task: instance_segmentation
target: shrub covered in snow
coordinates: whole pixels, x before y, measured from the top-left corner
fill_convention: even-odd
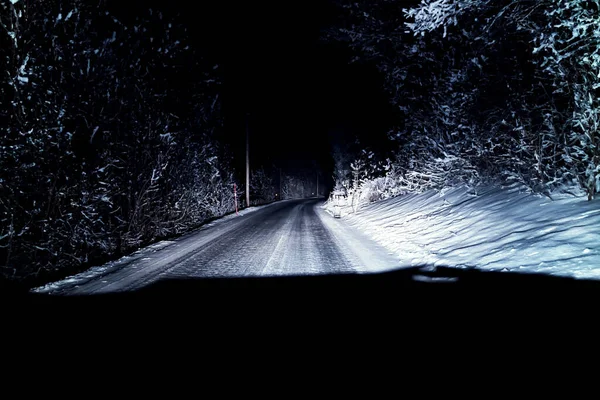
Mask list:
[[[214,138],[221,125],[218,90],[220,79],[219,66],[199,57],[185,43],[184,27],[151,10],[130,21],[119,21],[100,5],[78,0],[63,1],[0,2],[0,62],[4,70],[0,82],[0,277],[17,279],[79,267],[88,262],[116,255],[158,238],[183,232],[213,216],[221,215],[233,209],[233,175],[225,153]],[[188,82],[171,78],[184,73],[195,78]]]
[[[406,3],[398,0],[339,1],[345,11],[343,23],[329,32],[329,38],[347,43],[356,53],[355,61],[374,63],[385,78],[385,86],[391,101],[404,116],[390,133],[390,139],[397,143],[396,168],[388,172],[399,186],[412,192],[464,182],[485,181],[519,182],[538,192],[547,193],[562,187],[576,185],[587,192],[590,200],[600,188],[600,138],[599,133],[600,96],[600,0],[543,0],[539,1],[489,0],[423,0],[412,8],[404,9]]]

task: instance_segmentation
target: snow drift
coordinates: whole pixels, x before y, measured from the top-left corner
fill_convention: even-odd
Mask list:
[[[532,193],[521,186],[471,188],[464,186],[440,191],[431,190],[421,194],[409,194],[363,206],[356,213],[352,213],[352,207],[342,201],[342,218],[400,257],[403,266],[426,264],[464,268],[473,267],[491,270],[543,273],[580,278],[600,278],[600,203],[580,197],[566,195],[550,198]],[[334,201],[329,201],[324,206],[328,212],[333,213]]]

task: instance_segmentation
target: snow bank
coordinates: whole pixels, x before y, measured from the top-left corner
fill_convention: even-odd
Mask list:
[[[600,278],[600,201],[588,202],[585,198],[562,195],[553,199],[530,193],[521,187],[502,188],[494,187],[483,187],[477,188],[459,187],[439,192],[431,191],[421,194],[410,194],[364,206],[354,214],[349,206],[342,204],[342,218],[399,256],[404,266],[427,264],[466,268],[471,267],[494,270],[543,273],[580,278]],[[324,206],[331,214],[334,204],[330,202]]]
[[[30,290],[36,293],[51,293],[68,286],[74,286],[82,284],[92,279],[107,275],[131,264],[138,260],[144,260],[156,252],[164,249],[180,241],[184,238],[197,234],[199,230],[195,230],[173,240],[165,240],[154,243],[136,251],[133,253],[122,257],[117,260],[109,262],[103,265],[91,267],[87,270],[59,281],[49,283],[45,285]],[[234,213],[219,218],[209,223],[202,225],[201,230],[221,224],[237,217]],[[249,207],[239,211],[239,216],[245,215],[276,203],[271,204]]]

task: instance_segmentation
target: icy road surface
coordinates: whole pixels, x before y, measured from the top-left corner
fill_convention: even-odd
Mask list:
[[[333,218],[320,207],[322,200],[309,199],[278,202],[243,215],[226,217],[184,237],[171,241],[158,243],[113,263],[92,270],[37,289],[36,292],[64,294],[89,294],[133,290],[165,278],[296,275],[365,272],[378,272],[399,267],[398,258],[341,220]]]

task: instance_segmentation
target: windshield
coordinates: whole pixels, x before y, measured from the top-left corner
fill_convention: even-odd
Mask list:
[[[368,276],[402,270],[419,277],[410,281],[451,284],[472,271],[534,274],[590,280],[600,278],[600,137],[600,46],[599,5],[594,1],[388,0],[328,0],[272,5],[172,1],[53,0],[36,3],[14,0],[0,3],[0,53],[6,73],[0,82],[0,276],[3,285],[37,293],[74,295],[128,292],[172,280],[339,276]]]

